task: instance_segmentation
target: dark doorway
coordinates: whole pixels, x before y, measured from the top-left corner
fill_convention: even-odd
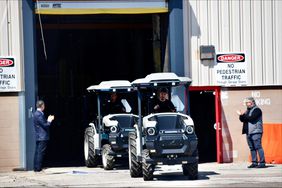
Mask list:
[[[190,97],[190,113],[195,125],[195,129],[198,139],[199,163],[208,162],[216,162],[217,158],[216,153],[217,149],[216,148],[216,129],[214,128],[215,120],[215,100],[214,91],[190,91],[189,95]]]
[[[86,88],[92,85],[98,84],[102,81],[111,80],[127,80],[132,81],[155,71],[152,40],[153,36],[152,15],[148,14],[142,15],[107,15],[63,16],[41,16],[44,38],[44,42],[41,34],[39,21],[37,24],[37,66],[38,88],[38,98],[45,100],[46,104],[45,115],[54,114],[55,120],[51,128],[51,138],[48,149],[46,159],[46,166],[55,166],[84,165],[83,147],[84,131],[90,121],[96,117],[96,100],[86,92]],[[46,47],[47,60],[44,52],[43,43]]]

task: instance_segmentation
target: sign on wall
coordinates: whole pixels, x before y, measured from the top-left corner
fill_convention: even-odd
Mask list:
[[[8,92],[19,91],[18,85],[18,78],[17,71],[15,63],[15,59],[12,57],[0,57],[0,92]]]
[[[129,0],[99,0],[101,1],[95,0],[37,0],[35,4],[35,14],[63,15],[100,14],[137,14],[160,13],[168,13],[168,2],[165,0],[133,0],[135,1]]]
[[[238,86],[247,85],[247,65],[245,61],[245,54],[243,53],[218,53],[216,56],[216,63],[215,67],[216,75],[216,79],[217,85],[228,86]]]

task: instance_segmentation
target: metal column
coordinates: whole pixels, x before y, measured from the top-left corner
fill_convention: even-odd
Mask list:
[[[25,123],[26,131],[25,129],[26,135],[26,140],[22,140],[26,145],[26,169],[28,170],[33,169],[33,159],[35,147],[35,137],[33,124],[32,117],[32,112],[35,108],[36,92],[36,83],[37,79],[36,72],[35,43],[35,17],[33,12],[34,10],[34,5],[33,0],[22,0],[23,14],[23,26],[24,48],[24,74],[25,90],[24,88],[25,96],[25,109],[26,119]]]
[[[179,76],[185,76],[184,56],[184,52],[183,21],[183,4],[182,0],[169,0],[168,2],[169,14],[169,43],[170,71],[175,73]],[[173,93],[179,96],[182,101],[185,101],[185,88],[177,88],[179,89],[173,91]]]
[[[184,68],[184,50],[183,29],[183,5],[182,0],[170,0],[168,1],[169,13],[169,41],[170,61],[170,70],[175,73],[179,76],[185,76],[184,73],[185,73]]]

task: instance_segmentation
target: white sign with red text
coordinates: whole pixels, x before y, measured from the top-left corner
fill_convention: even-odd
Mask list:
[[[215,67],[216,75],[216,81],[217,85],[226,86],[240,86],[247,85],[247,65],[245,61],[245,53],[217,53],[216,56],[216,63]]]
[[[0,57],[0,92],[10,92],[19,91],[18,84],[19,86],[18,82],[17,69],[15,63],[15,59],[12,57]]]

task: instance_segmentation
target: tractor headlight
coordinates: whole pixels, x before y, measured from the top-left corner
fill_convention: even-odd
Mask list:
[[[155,135],[156,131],[155,128],[151,127],[147,129],[147,131],[148,135],[152,136]]]
[[[116,133],[118,129],[117,128],[116,126],[112,126],[110,129],[112,133]]]
[[[188,126],[187,125],[185,129],[188,134],[192,134],[194,131],[194,127],[189,125]]]

